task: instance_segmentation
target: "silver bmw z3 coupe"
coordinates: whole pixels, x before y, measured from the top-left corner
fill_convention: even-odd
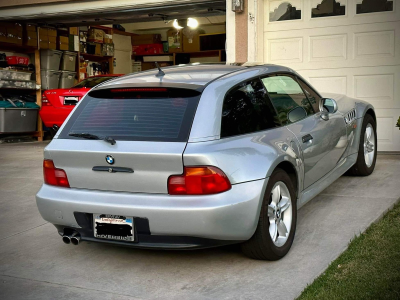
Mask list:
[[[296,234],[297,210],[345,173],[366,177],[374,171],[377,151],[376,118],[372,104],[340,95],[330,94],[322,95],[293,70],[284,66],[266,65],[249,67],[220,65],[188,65],[136,73],[105,82],[92,89],[78,104],[44,151],[44,183],[36,196],[38,208],[43,218],[54,225],[65,243],[77,245],[83,240],[145,248],[172,249],[193,249],[240,243],[244,254],[255,259],[278,260],[288,253]]]

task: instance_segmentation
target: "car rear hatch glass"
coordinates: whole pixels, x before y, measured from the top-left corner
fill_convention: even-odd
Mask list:
[[[200,96],[200,92],[194,90],[171,88],[115,88],[116,89],[98,90],[90,92],[82,101],[66,124],[59,136],[46,148],[56,167],[65,169],[71,187],[104,190],[152,193],[167,193],[167,180],[170,175],[183,173],[182,155],[185,149],[195,112]],[[116,140],[115,146],[102,140],[91,140],[69,135],[77,133],[88,133],[101,137],[109,136]],[[133,169],[133,173],[112,171],[119,168]],[[110,164],[106,161],[106,156],[112,156],[114,163]],[[93,167],[103,167],[103,171],[94,171]]]

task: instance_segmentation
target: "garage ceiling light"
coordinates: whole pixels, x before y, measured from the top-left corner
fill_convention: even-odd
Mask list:
[[[173,27],[177,29],[182,29],[183,27],[184,26],[180,26],[178,23],[178,21],[176,18],[173,22]]]
[[[187,18],[189,19],[175,19],[173,22],[173,27],[177,29],[181,29],[186,27],[190,27],[190,28],[194,29],[198,27],[198,22],[196,19],[192,18]]]
[[[198,27],[198,21],[196,19],[192,18],[188,18],[187,22],[187,26],[191,28],[193,28],[193,29]]]

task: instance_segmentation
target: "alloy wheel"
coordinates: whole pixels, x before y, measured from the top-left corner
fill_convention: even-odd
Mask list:
[[[272,189],[270,197],[270,202],[268,206],[268,215],[270,224],[269,229],[269,233],[274,244],[279,247],[283,246],[287,241],[289,236],[292,223],[292,210],[291,208],[292,204],[290,194],[288,189],[286,185],[281,180],[274,185]]]
[[[374,160],[375,152],[375,134],[374,129],[370,123],[368,123],[366,127],[366,128],[364,136],[364,155],[365,163],[369,169],[372,165]]]

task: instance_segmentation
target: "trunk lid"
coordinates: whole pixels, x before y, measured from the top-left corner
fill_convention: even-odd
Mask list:
[[[49,90],[44,92],[44,94],[51,104],[55,107],[66,107],[75,106],[81,99],[90,89],[88,88],[72,88],[68,89],[63,89]]]
[[[56,167],[64,169],[67,175],[71,188],[78,188],[124,192],[151,193],[168,193],[167,186],[167,180],[170,175],[179,174],[183,174],[183,166],[182,157],[186,144],[185,142],[160,142],[138,141],[118,141],[114,146],[102,140],[77,140],[55,139],[46,148],[45,157],[53,160]],[[133,169],[133,173],[121,172],[111,173],[107,171],[93,171],[93,167],[117,168],[120,167]],[[106,155],[111,155],[114,159],[114,164],[111,165],[106,162]]]

